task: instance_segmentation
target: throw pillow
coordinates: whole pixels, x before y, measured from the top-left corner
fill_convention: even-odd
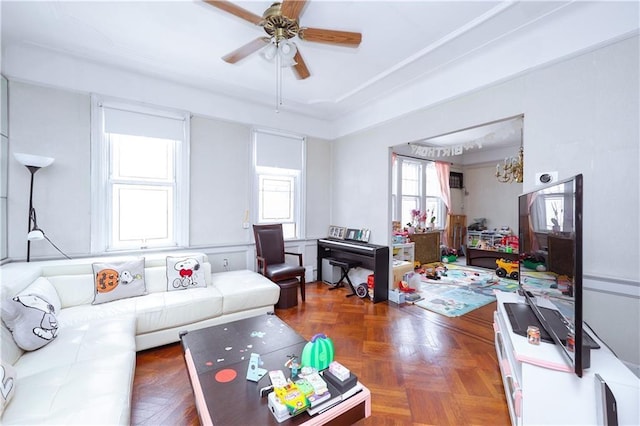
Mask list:
[[[94,263],[93,268],[95,283],[95,293],[93,304],[99,304],[125,298],[140,296],[146,294],[146,289],[144,277],[144,265],[145,259],[142,257],[127,261],[107,263]]]
[[[24,295],[30,294],[39,296],[43,299],[50,303],[54,308],[54,312],[56,315],[60,313],[61,307],[61,302],[58,294],[55,288],[47,278],[43,277],[39,277],[32,283],[26,288],[17,295],[26,294]]]
[[[26,294],[20,294],[2,304],[2,318],[6,326],[12,333],[13,338],[18,346],[24,350],[31,351],[41,348],[57,337],[58,329],[58,324],[54,312],[54,307],[47,301],[38,295]]]
[[[200,287],[206,287],[205,275],[201,268],[201,263],[205,260],[200,256],[195,256],[173,257],[168,256],[166,261],[167,283],[167,291],[183,290]]]
[[[0,415],[3,413],[4,409],[10,401],[15,393],[15,389],[16,371],[12,365],[0,362]]]

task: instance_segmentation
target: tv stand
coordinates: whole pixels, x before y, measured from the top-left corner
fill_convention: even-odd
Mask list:
[[[575,374],[556,345],[543,342],[538,345],[528,344],[526,337],[515,334],[512,329],[503,303],[525,303],[523,297],[513,293],[497,292],[497,308],[494,315],[495,346],[512,424],[516,425],[539,424],[597,424],[599,399],[597,399],[595,375],[599,374],[607,383],[616,398],[619,424],[640,424],[640,409],[637,402],[640,398],[640,379],[631,372],[603,343],[593,336],[600,345],[601,349],[591,351],[591,367],[584,371],[582,379]]]

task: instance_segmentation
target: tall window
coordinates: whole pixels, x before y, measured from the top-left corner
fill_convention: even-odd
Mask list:
[[[304,138],[298,136],[261,130],[254,130],[253,135],[253,159],[255,178],[255,223],[261,224],[278,223],[283,224],[284,239],[298,239],[303,235],[303,204],[304,193],[303,188],[305,144]]]
[[[418,210],[436,218],[435,223],[437,228],[443,228],[446,222],[446,208],[440,194],[440,187],[434,162],[407,158],[397,155],[393,164],[392,175],[393,185],[392,202],[392,210],[393,220],[399,220],[403,226],[412,221],[411,210]],[[428,222],[431,217],[426,217]]]
[[[188,242],[188,193],[189,189],[188,172],[188,128],[189,118],[188,114],[170,112],[132,105],[101,100],[95,96],[93,100],[92,128],[93,134],[92,160],[93,164],[92,177],[95,189],[92,202],[92,252],[119,250],[187,246]]]

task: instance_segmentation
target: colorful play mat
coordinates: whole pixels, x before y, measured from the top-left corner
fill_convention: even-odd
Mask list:
[[[518,287],[518,281],[507,278],[501,278],[496,275],[494,270],[451,264],[431,264],[424,267],[422,273],[416,272],[406,274],[405,279],[411,288],[415,288],[421,299],[414,302],[419,307],[450,317],[457,317],[488,304],[496,300],[494,293],[497,290],[508,292],[515,292]],[[536,293],[554,292],[551,287],[555,280],[550,274],[537,273],[536,279],[527,279],[528,288]]]

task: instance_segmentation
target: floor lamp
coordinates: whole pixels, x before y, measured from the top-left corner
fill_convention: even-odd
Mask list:
[[[29,201],[29,216],[28,225],[27,248],[27,262],[30,262],[30,245],[32,240],[41,240],[45,238],[44,233],[38,228],[35,209],[33,206],[33,195],[34,175],[39,169],[50,165],[54,162],[54,158],[20,153],[14,153],[14,157],[23,165],[27,167],[31,174]]]

